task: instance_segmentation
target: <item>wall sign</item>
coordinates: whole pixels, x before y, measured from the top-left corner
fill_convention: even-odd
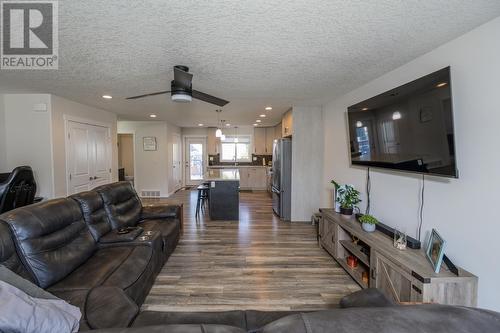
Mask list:
[[[143,137],[143,150],[146,151],[155,151],[157,150],[157,146],[156,137]]]

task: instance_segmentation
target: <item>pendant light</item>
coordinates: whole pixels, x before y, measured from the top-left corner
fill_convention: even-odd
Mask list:
[[[217,138],[221,138],[223,134],[222,135],[222,131],[220,127],[220,114],[222,111],[223,110],[220,109],[216,110],[217,114],[217,129],[215,135]]]

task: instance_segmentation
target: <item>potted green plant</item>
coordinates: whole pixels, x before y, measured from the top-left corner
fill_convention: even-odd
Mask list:
[[[340,213],[344,215],[352,215],[354,208],[361,200],[359,197],[360,193],[351,185],[345,184],[347,185],[342,185],[338,187],[337,192],[338,193],[337,200],[340,204]]]
[[[376,224],[380,223],[379,222],[374,216],[368,214],[364,214],[366,215],[362,215],[359,219],[359,221],[360,223],[361,221],[363,230],[367,232],[372,232],[376,230]]]

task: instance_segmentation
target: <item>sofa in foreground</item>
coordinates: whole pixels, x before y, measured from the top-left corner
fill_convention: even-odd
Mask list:
[[[66,198],[55,199],[13,210],[0,216],[0,264],[53,295],[79,308],[82,314],[79,330],[129,326],[135,318],[157,275],[178,243],[182,222],[182,207],[177,205],[143,206],[135,191],[128,182],[117,182]]]

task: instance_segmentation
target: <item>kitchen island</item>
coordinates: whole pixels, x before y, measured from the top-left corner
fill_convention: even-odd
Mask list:
[[[204,180],[209,183],[209,203],[210,219],[215,220],[239,220],[239,196],[240,178],[238,169],[231,169],[225,168],[223,169],[209,169],[205,175]]]

